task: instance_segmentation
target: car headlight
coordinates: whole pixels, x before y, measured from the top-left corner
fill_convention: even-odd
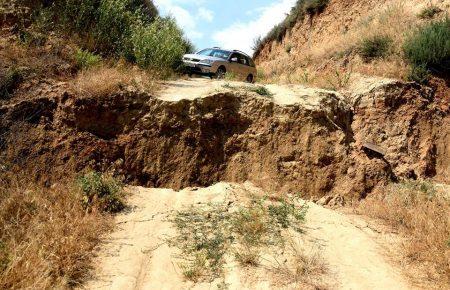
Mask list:
[[[205,59],[203,60],[202,60],[198,63],[202,64],[211,65],[214,61],[209,59]]]

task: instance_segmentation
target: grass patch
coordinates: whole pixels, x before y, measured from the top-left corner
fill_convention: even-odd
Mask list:
[[[160,77],[158,75],[154,74],[150,71],[144,71],[132,66],[119,66],[112,67],[104,66],[98,66],[79,73],[72,83],[73,88],[83,96],[86,95],[98,97],[108,95],[116,92],[119,90],[130,87],[147,92],[153,92],[157,86],[156,80]]]
[[[274,94],[264,86],[245,86],[247,85],[239,86],[234,86],[229,83],[226,83],[222,85],[223,88],[233,90],[238,90],[238,89],[242,90],[256,93],[261,96],[270,97],[272,97]]]
[[[359,46],[358,51],[364,61],[368,62],[374,59],[386,57],[388,54],[391,46],[393,42],[391,38],[387,36],[380,35],[376,35],[368,38],[363,39]]]
[[[202,206],[196,206],[176,213],[172,221],[177,230],[177,235],[169,241],[172,246],[176,246],[181,250],[180,265],[186,279],[196,282],[203,281],[211,281],[222,276],[226,254],[231,255],[244,266],[257,266],[260,258],[260,252],[263,247],[276,247],[281,248],[285,245],[282,231],[291,227],[299,232],[307,210],[306,206],[300,206],[296,197],[290,199],[284,199],[278,203],[274,204],[266,199],[253,199],[248,206],[240,206],[236,208],[231,208],[225,204],[210,204]]]
[[[237,79],[237,75],[235,73],[231,72],[226,72],[224,76],[224,80],[229,81],[236,81]]]
[[[327,88],[328,89],[336,91],[340,89],[346,88],[348,85],[352,75],[352,70],[346,71],[341,71],[336,69],[334,72],[327,76],[325,76],[325,79],[328,85]]]
[[[446,17],[445,19],[431,23],[419,29],[410,36],[405,42],[403,48],[404,52],[404,56],[414,69],[415,68],[421,67],[428,70],[432,73],[446,73],[450,72],[450,18]]]
[[[418,267],[425,265],[421,269],[428,279],[440,285],[450,285],[450,252],[448,246],[448,240],[450,236],[450,197],[444,193],[439,191],[433,184],[421,181],[406,181],[401,183],[388,185],[383,194],[371,197],[363,201],[359,209],[361,213],[384,220],[390,225],[398,230],[405,238],[405,242],[403,246],[403,254],[406,264],[412,264]]]
[[[10,68],[6,73],[6,75],[0,79],[0,99],[8,99],[12,95],[14,91],[24,79],[24,72],[21,70],[17,68]]]
[[[442,10],[438,7],[433,5],[423,8],[422,11],[419,13],[418,17],[422,19],[432,19],[438,14],[442,12]]]
[[[85,209],[92,211],[93,208],[98,209],[103,212],[116,213],[122,211],[125,207],[123,184],[110,175],[104,174],[97,172],[89,172],[77,178],[77,184],[81,190],[82,196],[82,204]]]
[[[80,194],[77,188],[59,185],[55,185],[51,189],[42,187],[20,180],[16,177],[6,181],[3,175],[0,179],[0,289],[59,289],[74,288],[88,278],[94,249],[99,244],[101,235],[111,228],[112,223],[108,215],[104,215],[97,211],[87,212],[80,202]]]
[[[273,96],[273,93],[265,87],[263,86],[258,86],[254,87],[250,87],[247,89],[258,94],[262,96],[271,97]]]

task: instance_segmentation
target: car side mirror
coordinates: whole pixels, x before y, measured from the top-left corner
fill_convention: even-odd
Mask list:
[[[230,62],[238,62],[238,60],[235,56],[234,58],[232,58],[231,57]]]

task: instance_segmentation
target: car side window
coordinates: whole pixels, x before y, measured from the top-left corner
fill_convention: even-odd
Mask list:
[[[249,58],[249,63],[251,67],[255,67],[255,63],[254,63],[253,59]]]
[[[246,56],[245,55],[246,61],[248,66],[252,66],[253,68],[254,65],[252,59]]]
[[[239,59],[238,54],[234,53],[233,53],[230,58],[230,61],[233,62],[238,62],[239,64]]]
[[[248,61],[244,55],[239,54],[239,63],[244,65],[248,65]]]

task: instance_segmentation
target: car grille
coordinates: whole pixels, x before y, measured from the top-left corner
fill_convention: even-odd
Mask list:
[[[195,62],[199,62],[200,60],[201,59],[190,58],[186,58],[188,57],[184,58],[184,60],[189,61]]]

